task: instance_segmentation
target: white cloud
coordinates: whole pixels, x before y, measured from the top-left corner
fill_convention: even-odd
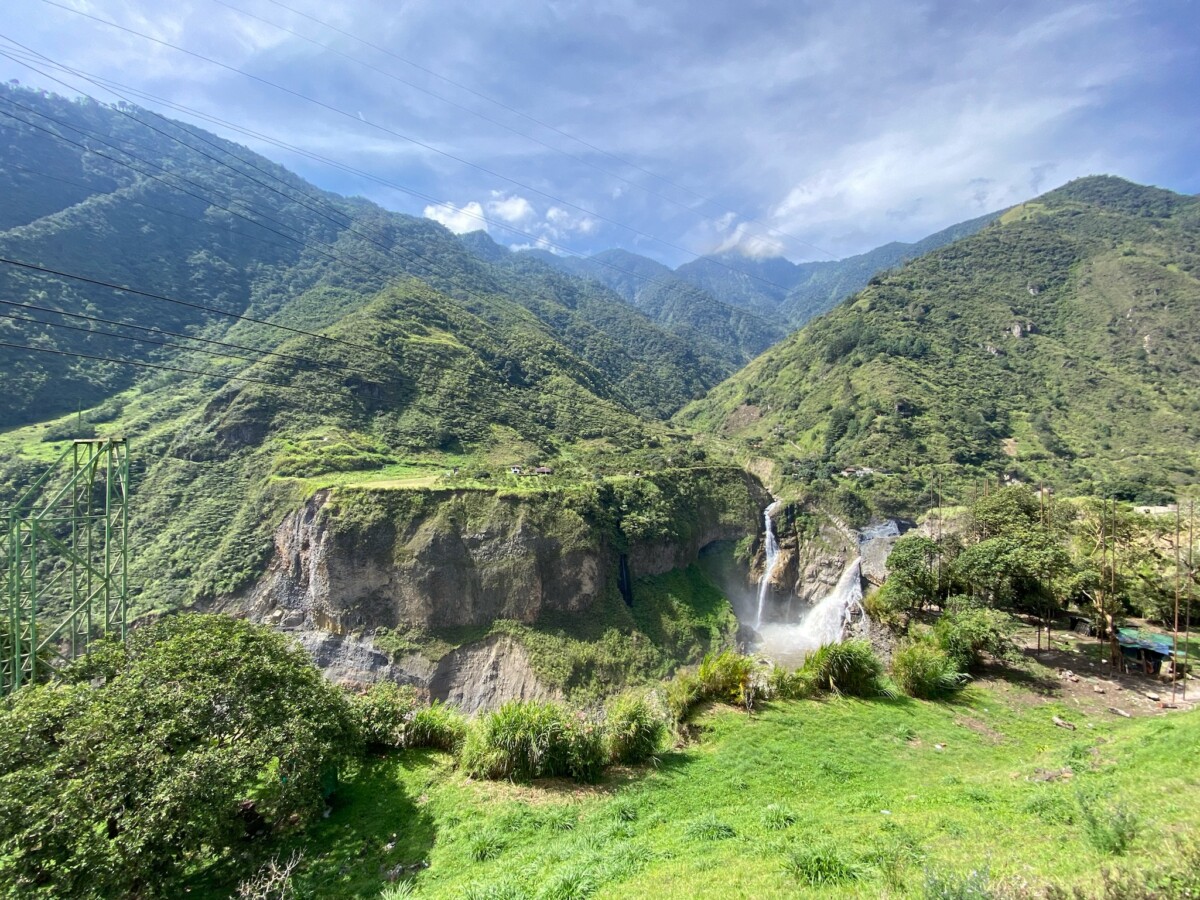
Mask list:
[[[534,218],[536,213],[531,203],[524,197],[517,195],[508,195],[498,191],[493,191],[493,200],[489,201],[487,208],[489,217],[498,218],[510,224],[520,224]]]
[[[461,207],[428,205],[422,213],[425,217],[438,222],[456,234],[463,234],[480,230],[488,231],[488,225],[484,218],[484,212],[480,203],[476,201],[471,201]]]

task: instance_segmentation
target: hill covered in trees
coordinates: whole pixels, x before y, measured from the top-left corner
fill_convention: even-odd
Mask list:
[[[590,388],[620,406],[652,418],[667,415],[735,369],[734,360],[718,344],[686,328],[664,329],[610,291],[540,265],[493,265],[471,252],[451,233],[432,221],[388,212],[368,202],[324,193],[259,155],[205,132],[123,103],[115,107],[5,85],[0,88],[0,184],[6,199],[0,234],[0,257],[141,290],[141,296],[9,264],[0,265],[0,289],[26,306],[0,308],[0,341],[37,348],[0,347],[0,387],[9,401],[0,412],[0,426],[25,423],[95,405],[138,381],[139,370],[94,357],[150,362],[207,362],[226,377],[242,365],[186,348],[196,345],[166,331],[221,340],[235,331],[258,349],[271,349],[286,334],[270,328],[247,329],[241,315],[310,330],[333,324],[392,284],[415,277],[443,295],[448,302],[499,329],[535,344],[551,341],[589,370]],[[339,291],[338,303],[295,302],[312,289]],[[161,335],[122,327],[128,323],[153,326]],[[85,361],[62,353],[87,354]]]
[[[821,478],[846,467],[872,468],[875,494],[904,506],[927,488],[934,469],[959,482],[986,474],[1116,494],[1127,499],[1162,500],[1176,484],[1194,483],[1197,471],[1197,415],[1200,411],[1200,266],[1200,200],[1106,176],[1076,181],[1011,210],[977,233],[875,278],[867,288],[781,343],[677,417],[682,426],[739,440],[747,449],[773,457],[801,479]]]

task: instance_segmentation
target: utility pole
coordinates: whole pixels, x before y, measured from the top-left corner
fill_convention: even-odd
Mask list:
[[[77,439],[7,512],[5,541],[0,550],[0,568],[8,630],[0,661],[0,695],[51,676],[56,660],[67,662],[87,653],[93,641],[101,637],[125,637],[127,626],[129,527],[129,450],[124,438]]]

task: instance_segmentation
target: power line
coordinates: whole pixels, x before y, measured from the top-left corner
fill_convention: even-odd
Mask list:
[[[228,318],[273,328],[291,333],[342,345],[378,355],[380,349],[368,347],[341,339],[223,310],[196,303],[136,289],[121,285],[16,260],[0,257],[0,263],[110,289],[134,295],[175,304],[208,312]]]
[[[228,381],[243,381],[288,390],[299,390],[308,393],[342,396],[339,392],[319,388],[286,384],[240,375],[227,375],[166,365],[100,356],[56,349],[32,347],[8,342],[0,341],[0,346],[18,350],[78,358],[170,372],[194,375]]]
[[[7,37],[0,35],[3,39],[21,47],[60,71],[69,72],[129,102],[129,98],[108,85],[115,85],[140,97],[148,97],[169,107],[190,113],[208,121],[220,124],[239,133],[247,135],[333,166],[454,211],[462,212],[487,224],[527,238],[575,257],[584,259],[594,265],[608,269],[642,282],[648,286],[660,282],[678,284],[699,295],[702,289],[673,274],[672,281],[665,281],[666,276],[650,277],[592,257],[507,224],[491,220],[484,215],[462,210],[447,201],[441,200],[336,161],[310,152],[203,112],[187,107],[128,86],[63,65]],[[784,323],[757,314],[749,310],[726,303],[705,292],[710,303],[739,315],[755,319],[778,327]],[[284,180],[251,162],[204,138],[194,130],[184,128],[185,131],[280,183],[287,184]],[[388,248],[350,227],[352,233],[358,234],[387,252],[400,251],[429,262],[428,258],[408,248]],[[153,127],[123,110],[116,110],[129,117],[134,121],[145,125],[184,146],[194,150],[190,145],[176,137]],[[41,74],[45,73],[10,54],[0,51],[0,55],[4,55]],[[174,127],[183,128],[179,123],[164,117],[150,110],[146,111]],[[45,76],[75,92],[81,89],[50,76]],[[259,211],[257,215],[279,224],[283,224]],[[245,174],[226,163],[221,163],[238,175]],[[452,276],[433,270],[454,284]],[[457,284],[466,293],[479,296],[472,291]],[[85,96],[97,101],[85,92],[79,91]],[[289,196],[294,202],[300,202]]]
[[[724,209],[721,204],[656,172],[652,171],[479,91],[397,54],[393,51],[276,0],[266,0],[274,5],[349,38],[481,99],[510,113],[577,143],[582,146],[671,186],[707,204],[713,209]],[[814,244],[773,226],[768,225],[753,217],[742,217],[747,221],[754,223],[768,231],[787,238],[837,260],[836,255]],[[638,188],[649,191],[645,187],[635,184]]]
[[[331,246],[307,235],[303,238],[272,228],[212,199],[169,182],[164,177],[140,170],[128,162],[108,155],[96,149],[72,140],[49,129],[23,119],[11,113],[0,110],[1,114],[90,153],[131,169],[139,175],[163,183],[168,187],[192,197],[294,243],[304,249],[310,249],[345,265],[371,275],[376,274],[363,265],[343,259],[336,254],[320,249],[321,246]],[[1,97],[5,102],[92,139],[147,166],[157,169],[165,175],[194,186],[199,190],[207,190],[221,196],[218,192],[116,146],[90,130],[61,120],[6,97]],[[285,227],[284,223],[258,212],[260,217]],[[249,205],[239,199],[234,199],[245,208],[250,211]]]
[[[356,114],[202,54],[113,22],[58,3],[53,0],[41,0],[46,4],[188,55],[270,87],[349,119],[403,140],[553,201],[630,232],[635,235],[696,258],[702,255],[560,197],[466,159]],[[786,292],[787,288],[753,273],[729,265],[713,257],[707,257],[711,263],[751,279]]]
[[[537,236],[513,227],[489,220],[485,217],[471,213],[467,213],[489,224],[495,225],[517,234],[525,236],[532,240],[539,241],[573,256],[583,259],[593,265],[614,271],[644,283],[648,286],[658,283],[667,284],[676,284],[697,295],[699,299],[706,300],[714,305],[727,310],[739,316],[757,320],[769,325],[778,327],[784,324],[780,321],[768,318],[747,309],[718,300],[713,295],[677,276],[672,273],[668,276],[652,277],[628,270],[604,260],[588,257],[581,253],[549,241],[544,241]],[[362,176],[413,195],[447,207],[456,209],[453,205],[414,191],[366,172],[342,164],[324,157],[304,151],[287,144],[206,114],[155,97],[155,99],[171,107],[182,109],[209,120],[214,121],[241,133],[250,135],[286,149],[294,151],[329,164],[339,168]],[[307,247],[308,243],[292,236],[267,227],[258,222],[214,202],[208,198],[200,196],[171,184],[150,173],[143,172],[120,160],[115,159],[86,146],[72,141],[54,132],[0,111],[1,115],[8,115],[29,126],[45,132],[55,138],[82,149],[86,152],[90,152],[131,169],[138,174],[162,182],[168,187],[194,197],[232,214],[259,227],[276,234],[303,247]],[[386,252],[394,252],[398,251],[430,263],[429,259],[411,248],[396,246],[389,248],[373,240],[369,237],[353,229],[347,229],[352,233],[361,236],[380,247]],[[8,101],[39,116],[84,134],[94,135],[95,133],[39,112],[9,99]],[[433,269],[432,274],[440,276],[469,295],[478,297],[480,299],[487,299],[477,292],[465,287],[454,280],[454,276],[448,274],[444,271]],[[148,165],[156,165],[142,159],[126,150],[113,147],[120,152]],[[269,221],[284,225],[280,221],[264,214],[261,210],[256,210],[256,215]],[[337,261],[343,262],[352,267],[356,267],[355,265],[339,258],[336,254],[328,253],[322,253]],[[46,76],[70,89],[78,91],[79,89],[51,77]],[[191,146],[170,135],[165,135],[191,150]],[[272,175],[259,167],[255,166],[255,168],[271,177],[284,182],[276,176]],[[417,271],[423,274],[429,274],[431,270],[418,266]],[[20,60],[16,60],[43,75],[40,70]],[[249,165],[254,165],[235,155],[234,158]],[[245,174],[234,168],[225,164],[232,171],[238,174]],[[0,55],[8,56],[11,60],[16,58],[0,50]],[[111,88],[104,88],[118,96],[122,95]],[[181,177],[174,175],[161,167],[156,167],[174,177]],[[68,71],[74,71],[55,63],[58,68]],[[143,95],[143,93],[135,89],[127,88],[136,94]],[[264,241],[275,246],[283,246],[273,241]],[[327,245],[312,238],[311,243]],[[165,121],[177,124],[161,116],[157,116]],[[94,99],[84,92],[80,92],[85,96]],[[134,121],[141,123],[141,120],[134,117]],[[98,84],[89,77],[85,79]],[[245,234],[235,230],[234,234]],[[102,142],[104,142],[102,138],[96,138]],[[193,136],[196,132],[189,131]],[[253,238],[259,240],[265,240],[262,238]],[[230,152],[222,148],[223,152]],[[242,200],[243,206],[247,205]],[[150,111],[152,115],[158,115]],[[363,271],[360,266],[358,270]],[[168,212],[173,215],[180,215]],[[151,206],[149,208],[159,208]],[[202,221],[196,219],[192,221]],[[702,292],[706,296],[701,296]],[[188,181],[192,184],[197,183]]]
[[[662,200],[704,221],[708,218],[692,206],[621,175],[586,158],[576,155],[440,94],[370,63],[359,57],[344,52],[329,44],[323,43],[272,20],[240,8],[222,0],[210,0],[215,3],[243,16],[265,24],[360,66],[500,128],[571,160],[617,180],[652,197]],[[823,253],[821,248],[770,226],[762,225],[766,229]],[[700,199],[715,207],[715,203],[697,195]],[[748,221],[758,224],[756,220],[744,217]]]
[[[245,355],[234,352],[209,350],[169,341],[159,340],[136,335],[83,327],[61,322],[54,322],[7,313],[0,313],[0,318],[48,327],[69,330],[89,335],[120,339],[131,342],[163,347],[180,349],[188,352],[199,353],[216,358],[233,358],[255,363],[265,362],[262,357]],[[19,307],[24,305],[7,301],[0,301],[5,304]],[[140,326],[127,326],[145,331],[154,331]],[[383,386],[377,382],[367,382],[376,386]],[[65,312],[60,315],[70,315]]]
[[[246,346],[159,328],[146,326],[79,313],[74,313],[34,304],[0,299],[0,304],[11,307],[47,313],[87,321],[124,327],[157,335],[162,335],[255,353],[265,356],[276,357],[323,368],[338,368],[331,364],[296,355]],[[364,371],[348,367],[340,367],[345,371]],[[89,329],[79,329],[89,333],[105,333]],[[196,348],[183,348],[190,350]],[[246,359],[250,357],[239,357]]]

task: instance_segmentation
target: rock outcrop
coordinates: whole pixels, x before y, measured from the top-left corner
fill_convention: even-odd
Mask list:
[[[287,517],[276,530],[274,553],[264,576],[249,592],[219,601],[218,608],[293,632],[331,678],[345,683],[368,683],[385,679],[422,686],[433,696],[472,711],[514,698],[553,696],[558,688],[537,678],[518,639],[493,635],[432,660],[415,653],[395,657],[376,647],[371,638],[379,628],[435,635],[465,629],[485,629],[499,619],[534,625],[545,617],[583,616],[618,587],[624,559],[626,592],[633,578],[667,572],[694,563],[703,547],[715,541],[739,539],[754,531],[765,492],[754,478],[735,470],[700,478],[673,496],[669,518],[649,538],[624,537],[620,518],[610,513],[621,506],[600,492],[583,503],[564,493],[510,493],[464,490],[320,491]],[[666,476],[655,488],[660,496],[671,488]]]

